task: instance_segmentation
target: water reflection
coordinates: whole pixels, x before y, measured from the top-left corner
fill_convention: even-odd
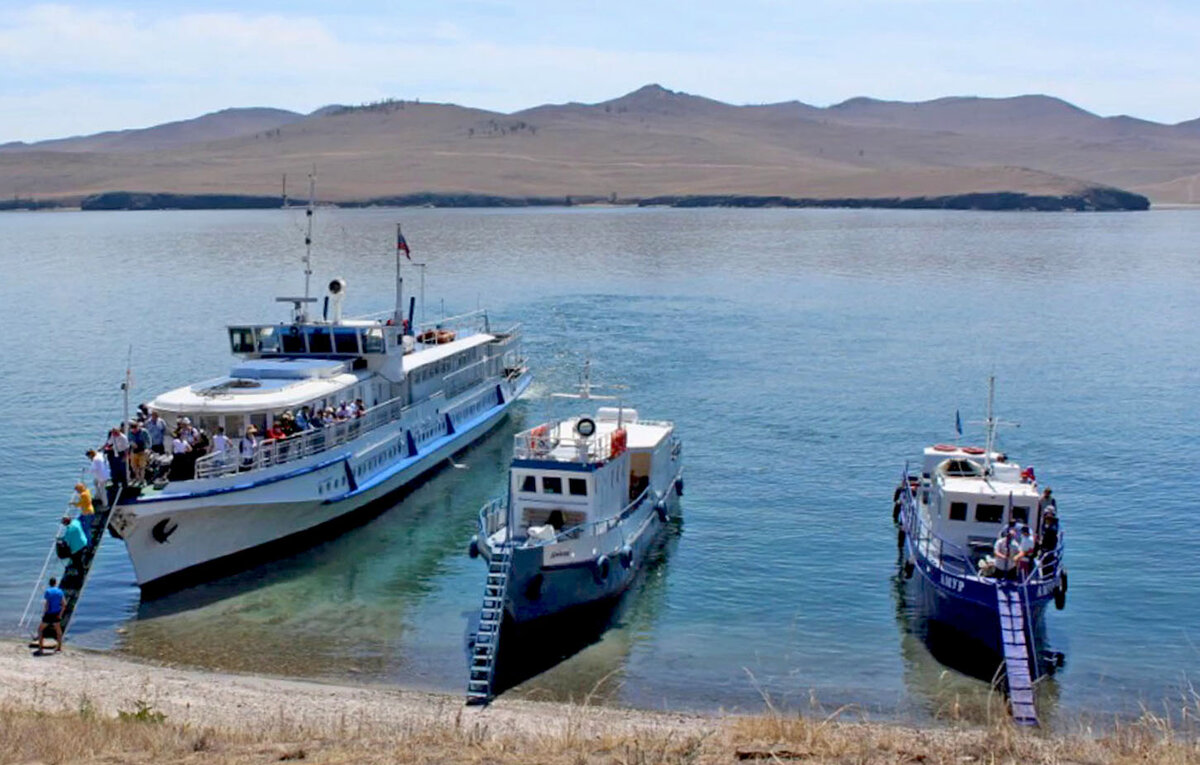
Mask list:
[[[682,521],[674,520],[667,528],[664,540],[649,557],[629,589],[614,602],[598,604],[527,624],[515,625],[507,622],[503,629],[497,667],[496,690],[521,698],[611,704],[619,703],[627,663],[632,649],[650,632],[664,605],[668,564],[682,533]]]
[[[900,571],[891,579],[899,631],[904,683],[913,702],[929,716],[938,719],[985,723],[1007,715],[1005,698],[999,689],[1004,667],[994,653],[967,639],[946,625],[930,619],[920,606],[920,600],[913,591],[914,585]],[[1053,676],[1046,673],[1035,684],[1037,708],[1043,723],[1053,718],[1058,707],[1059,687]],[[1039,645],[1044,637],[1039,635]]]
[[[254,569],[139,604],[136,620],[127,625],[118,647],[135,656],[231,670],[305,676],[392,675],[405,670],[404,642],[416,608],[435,588],[448,563],[462,553],[483,499],[495,490],[496,466],[508,463],[517,422],[510,420],[479,444],[457,455],[455,461],[469,465],[471,470],[437,469],[395,502],[369,511],[356,527],[304,551],[264,563]]]

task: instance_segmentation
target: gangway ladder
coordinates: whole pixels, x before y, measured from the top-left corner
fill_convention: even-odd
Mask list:
[[[494,698],[493,689],[496,664],[500,643],[501,628],[504,617],[504,607],[510,575],[512,558],[512,543],[506,540],[492,555],[489,563],[478,627],[471,648],[467,701],[468,705],[486,705]]]
[[[1031,624],[1025,601],[1021,596],[1020,586],[1007,583],[997,583],[996,591],[1006,675],[1006,681],[1012,717],[1015,723],[1022,726],[1039,726],[1035,704],[1033,684],[1037,674],[1036,658],[1033,649]]]
[[[107,524],[114,506],[120,502],[123,491],[121,486],[111,501],[102,508],[94,511],[87,547],[80,559],[80,567],[68,562],[58,585],[65,595],[61,622],[62,633],[65,639],[69,626],[81,597],[97,552],[106,535]],[[44,579],[47,566],[44,566],[39,582],[35,583],[34,590],[20,624],[21,629],[33,623],[33,605],[38,590],[46,586]]]

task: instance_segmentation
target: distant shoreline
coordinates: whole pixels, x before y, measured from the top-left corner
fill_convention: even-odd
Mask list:
[[[505,196],[469,193],[430,192],[323,204],[346,208],[383,207],[482,208],[618,206],[696,208],[705,207],[747,208],[809,208],[945,210],[1065,212],[1110,212],[1143,211],[1150,209],[1149,198],[1115,188],[1091,187],[1071,194],[1043,195],[1001,191],[928,196],[801,198],[776,195],[665,195],[637,198],[618,198],[581,195],[555,196]],[[228,194],[185,194],[115,191],[88,196],[81,200],[7,200],[0,203],[0,210],[54,210],[77,209],[88,211],[271,209],[304,204],[284,197]]]

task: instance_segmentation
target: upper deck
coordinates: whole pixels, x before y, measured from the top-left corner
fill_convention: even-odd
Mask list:
[[[547,463],[574,463],[586,466],[596,466],[624,452],[651,452],[672,434],[674,426],[671,422],[640,420],[636,410],[601,407],[595,418],[577,417],[550,422],[518,433],[514,438],[514,460],[534,460]]]

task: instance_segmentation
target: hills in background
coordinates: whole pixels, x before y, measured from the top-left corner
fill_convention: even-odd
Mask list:
[[[1155,203],[1200,203],[1200,118],[1172,126],[1129,117],[1100,117],[1056,98],[1034,95],[1005,98],[952,97],[917,103],[855,98],[825,109],[795,102],[737,106],[652,85],[598,104],[546,105],[506,114],[448,104],[390,101],[359,107],[328,106],[309,115],[268,108],[231,109],[154,127],[39,142],[0,144],[0,197],[76,202],[87,196],[116,190],[158,193],[279,196],[281,177],[287,173],[294,197],[306,195],[301,179],[316,164],[322,201],[361,202],[425,193],[490,195],[502,197],[637,199],[702,195],[744,195],[818,199],[922,197],[993,192],[1048,195],[1077,194],[1096,187],[1112,187],[1143,194]]]

